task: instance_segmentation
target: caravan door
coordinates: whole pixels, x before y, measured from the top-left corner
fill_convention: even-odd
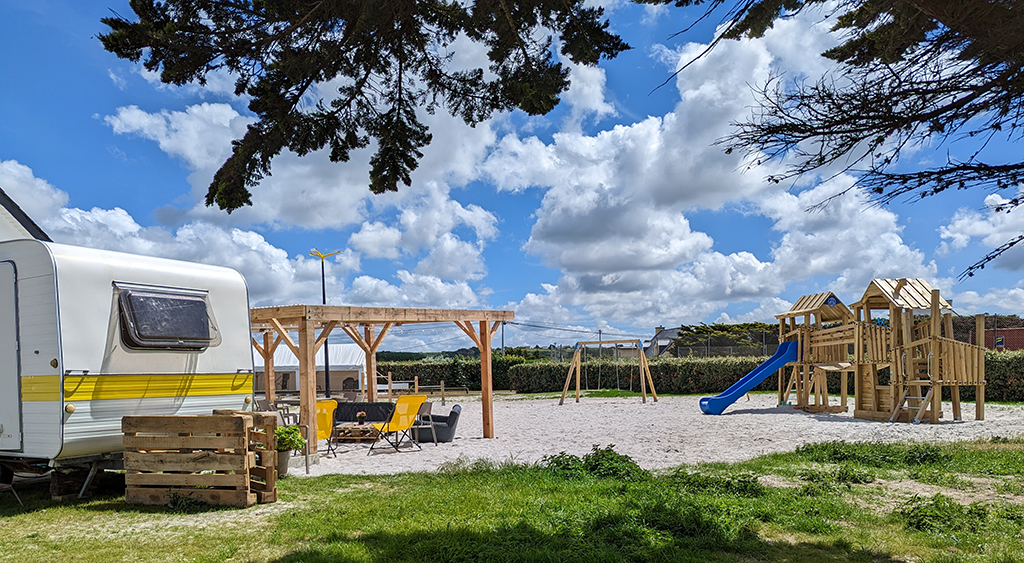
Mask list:
[[[0,450],[22,450],[20,396],[20,384],[15,276],[14,265],[10,262],[0,262]]]

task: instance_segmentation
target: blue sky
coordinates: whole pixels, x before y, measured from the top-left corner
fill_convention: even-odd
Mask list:
[[[253,190],[254,205],[229,215],[202,205],[208,183],[251,118],[245,100],[233,97],[231,77],[216,74],[206,86],[167,87],[140,67],[105,52],[96,38],[109,11],[132,16],[126,1],[38,0],[0,6],[0,186],[58,242],[230,266],[245,274],[253,306],[320,302],[320,265],[308,249],[342,252],[328,261],[328,302],[344,305],[513,309],[519,321],[577,331],[506,326],[505,344],[545,345],[591,339],[590,331],[649,338],[654,326],[755,320],[771,322],[801,295],[832,289],[847,303],[856,301],[873,277],[923,277],[953,300],[957,313],[1019,313],[1024,307],[1024,251],[1013,251],[973,278],[957,282],[962,269],[1024,229],[1020,214],[994,214],[986,207],[1011,196],[969,191],[879,208],[852,192],[816,214],[805,209],[849,185],[848,177],[769,186],[762,178],[781,163],[743,173],[741,159],[710,145],[750,112],[751,88],[776,73],[813,80],[831,68],[818,54],[836,41],[819,13],[809,13],[776,26],[760,41],[727,42],[658,89],[676,68],[702,50],[714,31],[709,25],[672,39],[698,15],[690,10],[644,8],[620,1],[604,2],[613,28],[635,48],[595,68],[573,69],[573,85],[553,114],[537,118],[505,113],[472,128],[446,115],[427,116],[434,138],[409,189],[377,197],[366,190],[369,151],[360,152],[347,164],[331,164],[325,154],[279,156],[273,163],[273,175]],[[397,329],[384,348],[423,351],[472,345],[453,325]],[[907,166],[922,166],[968,150],[957,143],[921,147],[904,161]],[[482,50],[463,45],[458,61],[481,61]],[[993,151],[1013,155],[1017,146],[999,141]],[[328,99],[333,91],[323,84],[319,95]]]

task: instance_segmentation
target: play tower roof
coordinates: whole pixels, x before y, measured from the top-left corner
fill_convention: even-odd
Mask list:
[[[896,279],[880,278],[872,280],[862,297],[857,303],[853,304],[853,308],[880,309],[888,309],[892,307],[918,310],[931,308],[931,296],[933,289],[923,278],[902,278]],[[939,301],[939,308],[943,310],[952,309],[952,305],[940,296]]]
[[[843,321],[852,319],[852,313],[832,291],[802,296],[786,313],[775,315],[778,319],[798,317],[811,314],[818,318],[819,322]]]

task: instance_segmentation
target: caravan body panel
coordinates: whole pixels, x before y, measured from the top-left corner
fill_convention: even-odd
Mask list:
[[[249,338],[248,298],[244,279],[233,269],[27,240],[0,243],[0,261],[10,260],[16,270],[23,447],[19,457],[58,460],[121,451],[120,417],[144,414],[209,414],[213,408],[245,408],[252,391],[252,354]],[[125,329],[123,300],[119,298],[125,284],[165,292],[182,291],[202,296],[208,303],[211,330],[217,336],[208,347],[191,349],[129,348],[122,333]],[[13,452],[0,451],[0,458]]]

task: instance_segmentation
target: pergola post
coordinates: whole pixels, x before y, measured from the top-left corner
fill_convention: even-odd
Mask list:
[[[298,358],[299,366],[300,390],[300,421],[304,424],[308,425],[309,431],[307,438],[309,445],[308,452],[314,455],[317,451],[316,391],[316,377],[314,347],[315,336],[313,324],[307,313],[299,320],[299,339],[298,348],[300,353]]]
[[[486,321],[479,321],[479,344],[481,363],[481,380],[483,424],[483,432],[484,438],[494,438],[493,409],[493,393],[491,347],[491,336],[490,323]]]
[[[372,344],[374,341],[374,327],[371,323],[364,327],[364,338],[366,345],[365,351],[366,355],[366,375],[367,385],[366,390],[368,403],[377,401],[377,380],[376,351]]]
[[[276,385],[276,377],[274,371],[274,335],[269,331],[263,331],[263,338],[264,379],[265,396],[268,403],[272,404],[275,399]]]

